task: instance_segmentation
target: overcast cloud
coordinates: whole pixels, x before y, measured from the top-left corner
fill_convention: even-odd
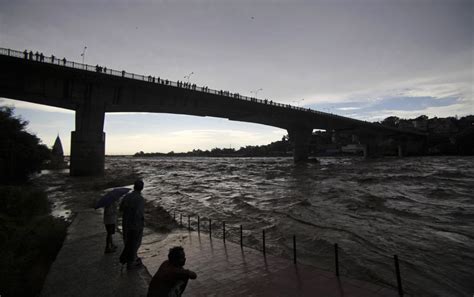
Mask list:
[[[262,88],[258,96],[285,103],[296,104],[361,119],[380,120],[387,116],[413,117],[425,114],[431,116],[460,116],[474,113],[473,86],[474,78],[473,1],[397,1],[125,1],[0,1],[0,47],[22,50],[29,49],[81,62],[82,47],[87,46],[85,63],[105,65],[110,68],[180,80],[192,71],[191,81],[197,84],[249,95],[251,90]],[[262,144],[279,139],[287,132],[275,128],[222,120],[166,115],[107,115],[107,153],[134,153],[146,145],[148,151],[186,151],[194,144],[203,149],[226,143],[235,147],[248,144]],[[74,122],[73,114],[57,110],[6,100],[17,105],[17,112],[30,121],[31,127],[47,144],[51,144],[58,131],[66,144]],[[56,130],[43,121],[52,110],[56,119],[64,121]],[[131,121],[137,121],[136,130],[127,128],[127,134],[117,134]],[[202,131],[212,131],[216,137],[203,137]],[[63,126],[71,129],[63,132]]]

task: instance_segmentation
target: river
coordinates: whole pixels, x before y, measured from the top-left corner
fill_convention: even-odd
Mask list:
[[[154,158],[106,157],[106,166],[117,168],[133,168],[145,179],[144,197],[158,204],[170,212],[183,215],[183,223],[187,224],[187,216],[191,215],[193,228],[197,228],[196,215],[201,216],[201,229],[207,229],[208,217],[213,219],[213,235],[222,236],[222,221],[226,222],[227,240],[239,241],[239,226],[243,225],[245,246],[261,247],[262,228],[266,231],[267,252],[287,257],[292,257],[292,235],[296,236],[299,261],[334,271],[334,243],[338,243],[341,274],[396,286],[393,255],[399,256],[404,289],[415,296],[471,296],[474,292],[474,157],[389,158],[370,160],[359,158],[327,157],[319,158],[319,163],[295,164],[288,158]]]

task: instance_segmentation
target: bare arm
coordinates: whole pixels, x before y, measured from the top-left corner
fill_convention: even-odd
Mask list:
[[[191,279],[195,279],[197,278],[197,274],[194,272],[190,270],[187,270],[189,278]]]
[[[177,268],[173,269],[173,271],[174,275],[175,273],[176,278],[183,279],[195,279],[197,278],[197,274],[194,272],[193,271],[182,268]]]

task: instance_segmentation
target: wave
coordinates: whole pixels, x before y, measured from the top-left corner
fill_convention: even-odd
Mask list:
[[[432,275],[455,282],[454,275],[461,279],[468,277],[470,271],[460,264],[456,268],[464,278],[460,277],[449,262],[433,266],[430,259],[450,259],[460,252],[470,261],[474,255],[474,251],[460,250],[459,240],[471,240],[474,227],[474,201],[471,197],[474,181],[474,171],[471,158],[426,158],[389,159],[365,161],[359,158],[320,158],[320,163],[296,166],[286,159],[267,158],[225,159],[172,159],[163,158],[158,162],[140,163],[140,170],[146,173],[146,178],[155,190],[151,189],[167,208],[199,213],[228,221],[244,223],[254,230],[270,227],[269,240],[276,245],[288,246],[288,235],[296,234],[300,236],[301,257],[308,260],[315,259],[325,261],[315,250],[324,255],[331,252],[332,242],[341,242],[341,246],[352,246],[347,256],[371,271],[386,270],[384,262],[378,259],[387,251],[399,251],[414,257],[418,266],[423,268],[418,271],[412,270],[418,283],[411,283],[409,289],[433,293],[426,295],[441,296],[433,287],[439,286]],[[250,242],[259,244],[261,233],[248,234]],[[469,293],[469,287],[466,283],[462,289]],[[454,290],[452,296],[461,296]],[[130,163],[133,167],[136,161],[131,159]],[[375,255],[376,260],[371,259],[368,255]],[[444,255],[439,255],[438,251],[443,251]],[[439,271],[447,271],[446,276]],[[275,246],[278,253],[282,250]],[[429,269],[439,269],[434,272]]]

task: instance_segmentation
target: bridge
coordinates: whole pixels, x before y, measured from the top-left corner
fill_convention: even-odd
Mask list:
[[[141,112],[168,113],[225,118],[230,120],[248,122],[278,127],[287,130],[293,146],[294,162],[300,162],[308,158],[311,135],[314,129],[324,129],[330,131],[344,131],[358,136],[365,149],[364,154],[369,157],[375,151],[378,140],[389,138],[396,139],[400,155],[421,149],[425,134],[395,128],[314,110],[241,95],[222,90],[214,90],[207,87],[181,82],[176,82],[151,75],[147,76],[85,64],[31,52],[0,48],[0,97],[47,105],[75,111],[75,131],[71,131],[71,146],[70,173],[75,176],[103,174],[104,167],[105,146],[104,119],[106,112]]]

